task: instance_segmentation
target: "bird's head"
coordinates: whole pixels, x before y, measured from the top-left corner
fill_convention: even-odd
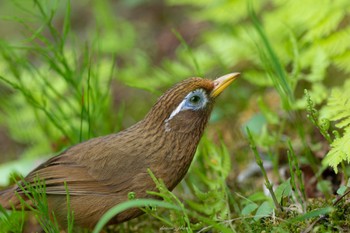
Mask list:
[[[152,127],[162,127],[165,132],[178,132],[187,133],[197,129],[203,131],[212,110],[215,100],[223,90],[239,76],[239,73],[231,73],[214,80],[198,78],[190,78],[178,83],[163,94],[152,108],[145,118],[145,121]]]

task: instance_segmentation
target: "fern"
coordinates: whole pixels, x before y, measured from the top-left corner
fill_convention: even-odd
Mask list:
[[[190,176],[185,180],[188,187],[192,192],[194,199],[187,198],[186,203],[190,209],[201,215],[205,218],[213,220],[223,225],[232,232],[234,229],[230,222],[231,216],[231,209],[230,200],[232,197],[227,186],[226,181],[227,178],[231,169],[231,162],[230,155],[225,145],[223,144],[219,146],[212,143],[204,136],[196,155],[196,162],[191,167],[192,176]],[[202,222],[198,222],[195,227],[202,227],[206,228],[207,222],[202,220]]]
[[[4,111],[0,113],[0,122],[8,127],[12,137],[18,142],[30,145],[23,154],[24,157],[49,153],[50,149],[57,151],[68,145],[76,143],[101,133],[95,130],[106,130],[107,124],[100,122],[109,122],[108,118],[111,114],[107,112],[110,105],[109,86],[114,69],[111,60],[100,59],[100,49],[95,47],[98,42],[90,47],[78,40],[70,29],[70,6],[69,1],[65,1],[63,29],[55,28],[55,14],[61,9],[55,3],[54,6],[44,4],[39,1],[35,1],[34,8],[22,9],[34,23],[14,19],[24,30],[30,38],[22,41],[0,41],[0,55],[2,63],[0,79],[0,83],[16,91],[6,96],[8,101],[0,103]],[[52,1],[57,4],[60,1]]]
[[[334,60],[335,65],[340,69],[347,73],[350,73],[350,65],[349,67],[350,61],[350,52],[348,49],[347,51],[343,53],[340,55],[335,56],[333,60]]]
[[[342,161],[350,162],[350,98],[350,94],[348,91],[350,87],[350,81],[347,80],[344,86],[339,88],[333,88],[330,98],[329,98],[326,106],[322,109],[321,114],[321,118],[326,118],[335,123],[335,126],[342,131],[343,131],[343,135],[335,138],[331,144],[331,148],[323,161],[323,164],[331,166],[336,172],[338,171],[337,167]]]
[[[260,0],[262,1],[250,1],[259,19],[263,19],[261,22],[267,37],[283,67],[295,93],[304,89],[298,82],[316,84],[317,88],[308,88],[316,104],[321,103],[326,97],[325,87],[323,81],[329,72],[329,67],[334,67],[346,73],[350,72],[349,66],[350,60],[349,52],[350,40],[348,40],[349,28],[346,24],[346,12],[350,10],[350,2],[346,0],[339,0],[326,7],[327,1],[322,1],[317,6],[313,0],[277,1]],[[245,72],[243,78],[256,85],[263,86],[274,86],[266,75],[266,68],[264,64],[264,58],[259,58],[259,49],[256,45],[262,46],[258,34],[254,29],[252,22],[248,17],[248,1],[223,1],[217,2],[210,0],[190,1],[180,1],[168,0],[169,4],[178,5],[183,4],[192,5],[201,9],[196,13],[191,15],[195,21],[208,21],[213,24],[212,28],[203,32],[202,37],[206,43],[193,50],[194,56],[203,58],[199,63],[205,68],[204,73],[219,67],[229,70],[237,66]],[[301,100],[297,99],[295,107],[300,108],[305,107],[306,100],[301,95]],[[185,51],[180,49],[178,52],[180,59]],[[186,65],[187,60],[182,62]]]

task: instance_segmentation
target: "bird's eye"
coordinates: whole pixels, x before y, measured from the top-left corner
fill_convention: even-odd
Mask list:
[[[182,101],[173,111],[170,115],[167,121],[171,120],[174,117],[180,112],[188,110],[197,111],[206,107],[209,100],[207,95],[204,89],[199,88],[189,93],[188,94]]]
[[[192,104],[198,104],[200,102],[201,98],[200,96],[196,95],[192,96],[191,96],[189,100]]]

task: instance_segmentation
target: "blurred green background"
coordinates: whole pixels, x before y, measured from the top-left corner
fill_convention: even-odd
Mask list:
[[[350,56],[349,49],[349,1],[323,1],[318,4],[311,0],[307,1],[170,1],[37,1],[27,0],[23,1],[1,1],[1,53],[0,68],[1,80],[0,151],[2,184],[4,185],[9,170],[8,161],[26,161],[20,164],[20,172],[33,169],[30,159],[55,154],[71,145],[92,137],[116,132],[129,126],[143,118],[161,93],[176,82],[192,76],[214,78],[230,72],[242,72],[241,78],[220,97],[211,119],[212,124],[208,131],[214,134],[219,132],[232,154],[237,153],[248,144],[241,134],[249,124],[264,148],[273,147],[275,152],[281,141],[278,137],[285,136],[298,142],[295,124],[304,123],[305,137],[314,138],[313,126],[305,121],[307,101],[303,91],[307,88],[315,104],[324,104],[333,86],[341,86],[348,76]],[[286,116],[284,112],[301,111],[300,119]]]
[[[21,173],[27,173],[43,159],[58,153],[68,147],[89,138],[117,132],[141,120],[162,93],[175,83],[188,77],[198,76],[212,79],[231,72],[241,72],[241,76],[217,101],[205,138],[216,144],[224,143],[230,158],[230,171],[225,178],[230,189],[249,194],[256,191],[256,179],[249,177],[239,178],[254,160],[246,133],[246,126],[250,129],[260,154],[272,164],[276,183],[285,180],[279,174],[280,169],[287,166],[287,151],[294,150],[306,178],[316,177],[318,181],[308,185],[306,192],[309,197],[321,196],[332,193],[342,184],[346,184],[349,171],[345,161],[350,161],[349,148],[350,131],[348,127],[350,122],[348,82],[350,66],[350,0],[233,0],[229,1],[199,0],[171,0],[161,1],[131,0],[111,1],[103,0],[57,1],[23,0],[23,1],[0,1],[0,185],[5,186],[13,169]],[[342,165],[341,175],[334,173],[333,169],[328,169],[331,178],[323,180],[322,175],[329,165],[337,171],[338,164]],[[206,166],[204,161],[197,166]],[[207,141],[202,143],[205,149]]]

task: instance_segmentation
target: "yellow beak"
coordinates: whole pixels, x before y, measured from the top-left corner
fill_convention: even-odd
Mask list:
[[[231,73],[220,77],[213,81],[214,83],[214,88],[210,94],[212,98],[215,98],[228,86],[241,74],[239,73]]]

